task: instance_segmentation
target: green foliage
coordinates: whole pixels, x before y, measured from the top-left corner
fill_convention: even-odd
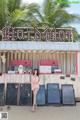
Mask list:
[[[0,0],[0,29],[7,25],[11,26],[9,25],[16,26],[23,26],[27,25],[31,26],[33,23],[33,22],[37,24],[36,21],[37,21],[36,16],[34,18],[34,14],[37,13],[39,6],[36,4],[35,3],[22,5],[21,0]]]
[[[69,25],[67,24],[71,22],[78,20],[79,22],[80,20],[80,16],[72,14],[69,14],[66,10],[65,8],[69,7],[69,5],[67,1],[69,0],[63,0],[67,3],[66,4],[63,2],[59,2],[59,0],[44,0],[43,7],[43,9],[42,14],[39,10],[39,14],[38,14],[40,22],[39,25],[42,26],[40,25],[44,26],[55,27],[60,27],[64,25],[65,24]]]
[[[42,12],[39,5],[35,3],[28,4],[22,5],[21,0],[0,0],[0,29],[5,26],[9,25],[14,26],[31,26],[36,27],[34,26],[39,27],[55,27],[53,28],[59,27],[63,27],[64,25],[68,26],[70,22],[71,23],[77,21],[79,21],[80,23],[80,16],[73,14],[68,13],[66,10],[67,7],[69,7],[68,0],[64,0],[64,3],[63,1],[62,3],[63,0],[44,0],[42,7]]]

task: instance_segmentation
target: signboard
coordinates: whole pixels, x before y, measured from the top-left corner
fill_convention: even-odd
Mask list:
[[[32,66],[32,61],[30,60],[12,60],[11,63],[11,65],[16,66],[22,65],[25,66]]]
[[[15,41],[20,40],[24,40],[28,41],[26,40],[30,41],[28,40],[43,41],[53,41],[55,42],[64,41],[62,42],[67,41],[73,41],[73,32],[72,28],[36,28],[28,27],[30,28],[24,27],[4,27],[2,30],[2,40],[8,40]]]
[[[51,66],[39,66],[39,69],[40,73],[51,73]]]
[[[56,60],[40,60],[39,65],[50,66],[58,66],[58,61]]]

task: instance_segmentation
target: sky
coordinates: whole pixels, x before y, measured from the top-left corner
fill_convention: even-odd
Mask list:
[[[69,0],[72,1],[79,1],[79,5],[78,3],[76,4],[70,4],[70,7],[67,9],[69,13],[76,14],[80,15],[80,0]],[[40,4],[38,5],[42,5],[43,1],[44,0],[22,0],[23,3],[35,3],[33,2]],[[71,26],[76,27],[77,30],[80,34],[80,23],[73,23],[75,24],[71,24]]]
[[[35,2],[41,4],[42,4],[43,0],[22,0],[23,3],[28,3],[26,2],[30,3],[34,2],[33,3]]]

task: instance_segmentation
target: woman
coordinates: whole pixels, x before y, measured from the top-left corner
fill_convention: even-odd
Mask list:
[[[36,69],[34,69],[31,81],[31,86],[33,93],[33,104],[32,111],[34,111],[36,106],[37,106],[36,102],[36,98],[39,88],[39,81],[38,70]]]

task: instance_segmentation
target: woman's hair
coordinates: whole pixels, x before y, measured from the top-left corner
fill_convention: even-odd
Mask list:
[[[39,72],[38,69],[34,69],[32,73],[34,75],[35,75],[35,71],[37,71],[37,76],[39,76]]]

